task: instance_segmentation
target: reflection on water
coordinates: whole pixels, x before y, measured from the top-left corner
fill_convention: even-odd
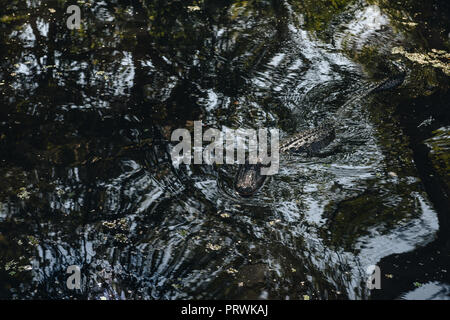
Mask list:
[[[334,1],[335,7],[320,3],[324,16],[317,14],[308,0],[301,5],[287,1],[232,1],[231,5],[205,0],[199,10],[187,10],[192,1],[170,2],[85,1],[82,5],[82,29],[67,30],[65,8],[57,1],[12,1],[1,3],[3,9],[0,43],[1,140],[0,231],[0,297],[13,298],[167,299],[198,298],[341,299],[368,299],[365,268],[394,253],[408,252],[433,241],[439,226],[436,212],[423,188],[405,137],[396,134],[396,122],[372,105],[373,99],[385,105],[394,93],[380,94],[374,98],[353,99],[367,87],[396,67],[388,61],[370,66],[367,73],[360,67],[368,44],[376,45],[385,54],[407,37],[407,32],[391,28],[391,19],[375,4],[362,1]],[[240,199],[232,189],[236,166],[194,166],[171,166],[169,134],[178,127],[193,129],[193,121],[201,119],[208,127],[248,128],[279,127],[284,137],[331,119],[336,122],[337,136],[334,142],[315,157],[282,156],[279,174],[271,178],[253,199]],[[66,268],[71,265],[81,266],[82,290],[71,291],[66,288]]]

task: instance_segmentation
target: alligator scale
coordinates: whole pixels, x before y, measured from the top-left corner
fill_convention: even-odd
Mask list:
[[[320,151],[332,142],[335,138],[335,124],[331,121],[325,121],[321,126],[297,133],[287,139],[280,144],[280,153],[285,153],[289,152],[298,153],[304,153],[308,155],[312,155]],[[261,174],[261,169],[263,164],[259,163],[255,164],[247,164],[241,164],[235,177],[234,184],[235,191],[242,197],[249,197],[256,193],[263,186],[267,176]],[[382,83],[364,93],[360,98],[364,97],[370,94],[389,90],[397,87],[403,83],[406,73],[401,74],[383,81]]]

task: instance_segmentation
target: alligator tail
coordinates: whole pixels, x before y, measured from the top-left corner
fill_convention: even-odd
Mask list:
[[[251,164],[247,163],[239,166],[239,169],[234,182],[234,188],[240,196],[245,197],[250,197],[255,193],[263,186],[267,176],[261,174],[261,169],[263,165],[260,162],[256,164]]]

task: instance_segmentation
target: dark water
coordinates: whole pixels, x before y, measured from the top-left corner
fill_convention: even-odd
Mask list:
[[[0,30],[0,298],[57,298],[196,299],[237,298],[288,299],[449,298],[450,286],[448,171],[449,138],[448,85],[449,42],[448,7],[447,1],[406,1],[402,4],[390,4],[386,1],[107,1],[79,1],[83,28],[70,31],[66,25],[68,2],[32,1],[1,1]],[[197,165],[173,167],[170,157],[170,133],[177,128],[193,129],[193,120],[202,120],[205,127],[226,128],[278,127],[283,137],[320,124],[326,119],[336,120],[336,140],[317,157],[282,156],[279,171],[252,199],[241,199],[231,190],[237,167]],[[409,71],[402,88],[362,99],[355,99],[369,87],[400,69]],[[375,264],[381,268],[382,289],[371,292],[366,288],[366,267]],[[68,290],[66,283],[68,266],[79,265],[82,275],[82,290]],[[408,53],[432,53],[426,63],[416,55],[398,53],[397,47]]]

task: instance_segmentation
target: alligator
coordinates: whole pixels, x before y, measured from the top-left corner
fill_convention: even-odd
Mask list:
[[[299,132],[281,142],[279,150],[281,154],[289,152],[296,153],[304,153],[308,155],[314,155],[327,146],[335,139],[335,130],[336,122],[329,120],[325,120],[319,127]],[[267,176],[261,174],[262,163],[252,164],[246,163],[240,165],[234,180],[234,189],[241,197],[250,197],[260,190],[264,184]],[[403,72],[381,82],[373,88],[368,90],[358,97],[360,99],[371,94],[395,89],[403,83],[407,74]],[[347,105],[354,101],[353,99],[343,105]]]

